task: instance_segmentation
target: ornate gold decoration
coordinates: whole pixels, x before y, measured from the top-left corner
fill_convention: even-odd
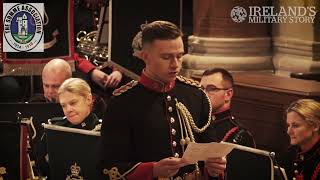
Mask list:
[[[0,180],[3,180],[3,177],[2,176],[6,174],[6,168],[4,167],[0,167]]]
[[[196,171],[191,172],[193,173],[186,173],[182,176],[184,177],[179,176],[175,177],[169,177],[165,178],[161,177],[158,177],[157,180],[200,180],[205,179],[200,172]]]
[[[117,167],[112,167],[110,170],[106,169],[103,170],[103,174],[108,175],[109,175],[109,179],[112,180],[125,180],[125,177],[119,173],[119,171]]]
[[[177,113],[179,120],[181,132],[181,139],[180,144],[182,148],[183,152],[184,150],[184,146],[188,144],[190,142],[195,142],[195,139],[193,131],[197,132],[195,133],[200,133],[204,132],[215,118],[211,116],[212,110],[212,106],[208,96],[202,91],[205,94],[209,104],[209,111],[208,120],[206,124],[201,128],[197,127],[195,123],[191,114],[187,108],[183,103],[179,102],[175,98],[176,103],[176,107]],[[194,173],[197,174],[201,176],[200,171],[198,164],[196,162],[195,167],[196,169]],[[185,131],[186,138],[184,138],[184,133]]]
[[[215,117],[212,117],[212,107],[211,102],[208,96],[202,91],[204,93],[209,104],[209,110],[208,119],[206,125],[205,125],[201,128],[197,127],[197,125],[195,123],[191,114],[187,108],[183,103],[179,102],[176,99],[176,105],[178,113],[178,114],[182,115],[183,120],[190,125],[191,125],[192,129],[197,133],[201,133],[205,131],[209,126],[212,123],[210,122],[215,120]]]
[[[103,174],[108,175],[109,175],[109,179],[112,180],[125,180],[125,176],[135,169],[135,168],[141,164],[142,163],[138,163],[136,164],[130,169],[121,175],[119,172],[118,168],[117,167],[113,167],[109,170],[107,169],[103,169]]]
[[[118,96],[132,88],[138,84],[138,81],[133,80],[128,83],[124,85],[113,91],[113,95],[116,96]]]
[[[79,175],[81,170],[81,168],[79,165],[78,167],[76,163],[70,167],[71,175],[68,175],[66,179],[67,180],[83,180],[83,177]]]
[[[200,89],[201,87],[200,83],[198,81],[184,77],[185,76],[177,76],[177,79],[182,82],[183,82],[192,86],[194,86]]]

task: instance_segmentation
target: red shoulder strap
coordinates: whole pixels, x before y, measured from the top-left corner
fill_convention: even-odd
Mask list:
[[[238,127],[235,127],[231,129],[227,132],[222,140],[223,141],[227,141],[228,138],[235,133],[238,129]]]

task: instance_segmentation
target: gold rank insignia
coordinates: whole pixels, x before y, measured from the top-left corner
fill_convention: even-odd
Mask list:
[[[2,176],[6,174],[6,168],[4,167],[0,167],[0,180],[4,180]]]
[[[201,88],[201,86],[199,82],[195,80],[188,78],[185,77],[180,75],[181,76],[177,76],[177,80],[186,84],[197,87],[197,88]]]
[[[83,177],[79,175],[81,170],[81,167],[79,166],[77,166],[76,162],[73,166],[72,164],[70,168],[71,173],[72,174],[67,176],[66,180],[83,180]]]
[[[116,96],[118,96],[132,88],[138,84],[138,81],[133,80],[128,83],[124,85],[113,91],[113,95]]]

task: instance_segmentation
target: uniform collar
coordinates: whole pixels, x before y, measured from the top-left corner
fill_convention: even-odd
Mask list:
[[[79,124],[75,125],[73,125],[68,121],[70,123],[70,127],[81,129],[89,130],[93,129],[98,122],[98,119],[95,114],[91,112],[84,120],[84,121]]]
[[[214,124],[218,124],[222,122],[229,121],[233,121],[234,119],[234,118],[231,114],[231,113],[230,109],[228,109],[226,110],[218,113],[214,113],[211,115],[215,116]]]
[[[217,113],[213,113],[213,114],[216,118],[217,120],[222,119],[232,118],[231,112],[230,109],[227,109],[227,110]]]
[[[309,156],[314,154],[314,152],[316,152],[320,151],[320,139],[318,139],[317,143],[310,149],[306,151],[301,151],[300,147],[299,150],[298,155],[302,155]]]
[[[164,83],[158,80],[152,78],[146,75],[147,74],[143,71],[141,76],[140,77],[139,82],[144,86],[147,88],[157,92],[167,92],[171,90],[175,87],[175,81],[172,81],[168,83]]]

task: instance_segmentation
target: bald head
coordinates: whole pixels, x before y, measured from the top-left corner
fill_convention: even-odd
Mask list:
[[[70,65],[64,60],[62,59],[54,59],[50,61],[44,66],[42,73],[42,80],[43,84],[44,96],[51,102],[56,102],[58,97],[57,93],[58,89],[60,86],[66,79],[71,78],[72,73]]]

